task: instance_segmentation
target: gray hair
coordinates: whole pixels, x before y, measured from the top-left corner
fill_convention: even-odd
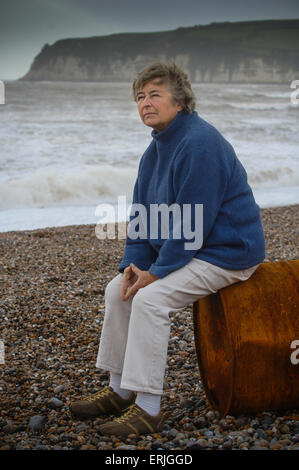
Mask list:
[[[194,111],[196,103],[196,99],[187,75],[174,61],[166,62],[157,61],[151,64],[138,73],[133,82],[132,89],[134,99],[136,100],[137,92],[141,90],[148,82],[158,79],[160,84],[169,84],[174,101],[174,102],[179,103],[183,106],[183,112],[190,114]]]

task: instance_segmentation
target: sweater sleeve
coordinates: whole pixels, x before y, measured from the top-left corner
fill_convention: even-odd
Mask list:
[[[157,258],[157,254],[146,238],[138,238],[134,239],[127,235],[126,240],[125,248],[123,258],[121,262],[118,267],[119,272],[123,272],[126,267],[129,266],[131,262],[135,264],[139,269],[144,270],[148,270],[151,265]],[[134,188],[133,193],[132,207],[139,202],[139,181],[137,177]],[[134,211],[132,211],[129,220],[129,225],[134,217]]]
[[[224,164],[223,154],[225,150],[221,143],[217,143],[217,139],[210,139],[212,143],[203,145],[186,144],[177,156],[173,168],[173,185],[175,197],[175,201],[180,207],[181,219],[180,217],[181,237],[173,236],[164,241],[157,259],[151,266],[149,271],[158,277],[163,278],[171,272],[186,265],[200,249],[207,238],[215,223],[217,215],[221,206],[229,177],[228,167]],[[173,234],[173,230],[169,232]],[[189,235],[193,234],[193,238]]]

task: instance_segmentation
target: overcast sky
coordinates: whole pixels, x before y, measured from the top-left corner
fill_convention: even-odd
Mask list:
[[[197,24],[208,24],[212,22],[257,20],[268,19],[299,19],[299,0],[146,0],[0,0],[0,78],[4,80],[21,78],[28,70],[34,58],[38,54],[45,43],[52,44],[59,39],[79,37],[99,36],[122,32],[144,32],[176,29],[181,26],[193,26]]]

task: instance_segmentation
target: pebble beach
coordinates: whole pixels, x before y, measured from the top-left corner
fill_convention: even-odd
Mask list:
[[[210,408],[201,382],[194,342],[192,305],[173,316],[162,404],[166,419],[163,431],[158,434],[121,438],[100,435],[98,427],[110,418],[99,418],[80,421],[73,418],[69,411],[70,402],[93,393],[108,384],[109,374],[95,368],[95,364],[105,307],[104,298],[106,284],[117,274],[117,267],[122,257],[124,240],[111,239],[101,240],[96,237],[95,224],[0,233],[1,264],[0,269],[0,289],[1,337],[5,347],[5,363],[0,365],[0,450],[156,450],[299,450],[299,410],[265,411],[254,415],[222,416]],[[299,205],[261,209],[267,245],[266,262],[298,258],[298,221]]]

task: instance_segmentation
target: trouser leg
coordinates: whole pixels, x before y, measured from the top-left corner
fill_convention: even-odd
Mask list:
[[[122,372],[127,340],[127,336],[131,310],[132,298],[122,302],[120,293],[122,274],[119,274],[108,283],[105,292],[105,313],[98,353],[96,363],[96,367],[116,373],[121,374]]]

